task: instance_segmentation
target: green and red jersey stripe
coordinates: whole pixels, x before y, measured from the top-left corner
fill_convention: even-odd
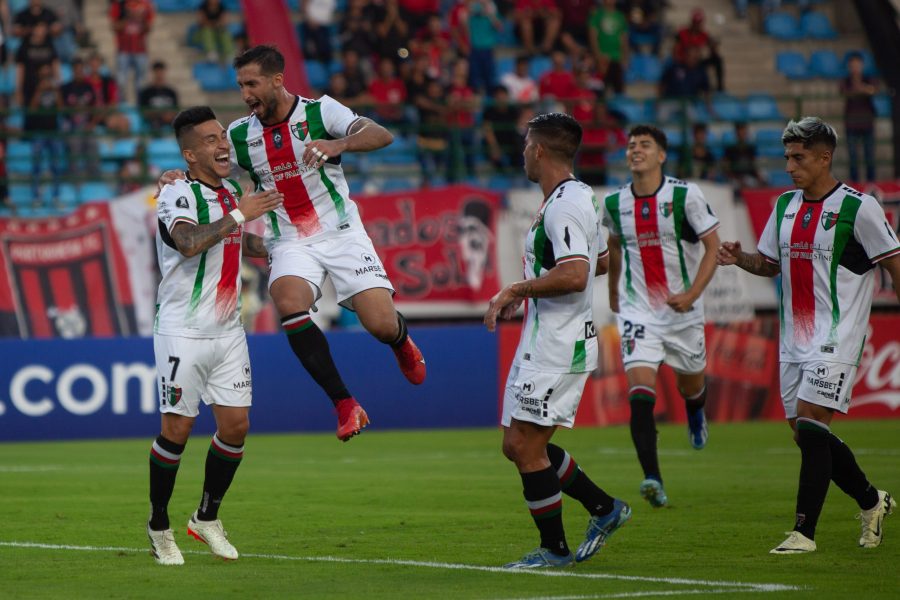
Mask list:
[[[320,222],[301,175],[287,176],[275,181],[275,188],[284,195],[283,206],[291,222],[295,225],[302,236],[309,236],[321,230]],[[273,174],[284,174],[305,168],[299,161],[295,153],[288,121],[274,125],[265,127],[263,133],[266,149],[266,154],[270,169]],[[280,142],[276,144],[275,138],[280,138]]]
[[[801,256],[811,254],[824,202],[803,202],[795,217],[790,240],[790,277],[794,338],[800,344],[807,344],[813,339],[815,328],[814,267],[812,258]]]
[[[661,242],[659,234],[657,199],[655,195],[635,199],[634,215],[637,244],[639,250],[644,271],[644,275],[650,305],[655,308],[663,306],[669,295],[669,291]]]
[[[216,319],[221,322],[231,317],[237,305],[237,281],[241,257],[241,245],[242,227],[238,225],[223,241],[223,258],[219,282],[217,286],[215,303]],[[224,216],[237,207],[237,202],[228,190],[223,187],[217,190],[217,198]]]

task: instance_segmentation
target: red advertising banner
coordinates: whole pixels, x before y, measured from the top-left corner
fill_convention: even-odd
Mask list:
[[[787,188],[766,188],[764,189],[749,189],[742,192],[757,240],[760,237],[773,209],[777,198]],[[889,225],[900,234],[900,181],[885,181],[851,186],[878,199],[884,209]],[[874,302],[878,304],[891,304],[897,302],[888,273],[882,269],[877,269],[876,276]],[[751,252],[755,250],[754,246],[745,250]]]
[[[499,289],[499,275],[496,255],[497,223],[500,207],[500,194],[465,186],[452,186],[444,188],[361,197],[356,199],[365,226],[396,290],[395,300],[398,304],[409,303],[461,302],[468,303],[487,302]]]
[[[86,204],[70,215],[58,218],[24,220],[12,218],[0,219],[0,260],[4,276],[0,277],[0,336],[35,338],[127,335],[136,333],[135,315],[127,265],[112,222],[108,203]]]
[[[784,413],[780,396],[778,354],[778,323],[776,317],[761,317],[747,323],[706,326],[708,356],[707,373],[707,414],[711,421],[784,420]],[[900,328],[900,314],[876,313],[870,318],[870,329],[855,382],[849,414],[839,418],[900,418],[900,341],[896,333]],[[630,418],[627,381],[622,366],[618,333],[614,325],[598,330],[599,364],[587,382],[576,419],[576,426],[595,426],[627,424]],[[684,403],[677,390],[673,373],[667,366],[659,370],[655,416],[661,422],[686,422]],[[500,371],[498,397],[501,406],[505,380],[519,340],[520,325],[503,324],[499,333],[499,365]]]

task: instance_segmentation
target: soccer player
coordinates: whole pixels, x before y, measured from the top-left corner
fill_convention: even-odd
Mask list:
[[[675,370],[677,386],[686,405],[690,444],[700,450],[707,444],[708,432],[704,409],[706,394],[705,376],[706,358],[703,309],[701,295],[714,274],[719,222],[696,185],[665,176],[662,169],[667,157],[667,139],[664,132],[650,125],[637,125],[629,132],[626,159],[633,181],[605,197],[604,225],[609,229],[610,266],[608,283],[611,309],[616,313],[629,392],[631,434],[644,475],[639,492],[654,507],[664,507],[668,501],[658,460],[654,412],[657,374],[660,364],[664,362]]]
[[[631,515],[631,507],[597,487],[564,449],[549,442],[558,426],[572,427],[586,380],[597,361],[597,344],[592,312],[593,275],[607,272],[607,250],[599,233],[599,213],[601,209],[590,187],[573,178],[573,163],[583,135],[580,125],[570,115],[551,113],[538,116],[529,121],[524,152],[525,172],[530,181],[538,183],[545,198],[526,237],[524,255],[524,280],[508,285],[493,297],[483,321],[490,332],[495,330],[497,317],[511,318],[522,302],[527,302],[521,338],[508,376],[503,401],[503,454],[517,466],[522,480],[525,500],[541,536],[540,547],[504,567],[514,569],[561,567],[590,558]],[[561,491],[581,502],[591,515],[584,540],[573,555],[568,547],[563,527]]]
[[[291,347],[300,362],[331,399],[338,414],[337,438],[347,441],[369,423],[367,415],[348,390],[333,361],[326,338],[310,317],[327,274],[331,278],[341,305],[356,312],[362,325],[377,339],[391,347],[406,378],[413,384],[421,384],[426,377],[425,359],[408,334],[405,319],[396,310],[392,301],[393,287],[361,221],[341,166],[341,155],[346,152],[369,152],[391,144],[392,134],[369,118],[360,116],[327,95],[315,100],[291,94],[284,86],[284,56],[273,46],[253,46],[233,60],[243,99],[253,114],[233,122],[227,130],[232,146],[231,160],[236,173],[247,171],[257,189],[276,189],[285,195],[285,202],[266,219],[266,245],[270,253],[269,289]]]
[[[238,307],[241,286],[240,269],[241,255],[266,258],[268,254],[260,237],[242,233],[242,224],[275,209],[284,198],[280,192],[269,190],[241,198],[241,188],[230,178],[229,146],[225,131],[209,107],[191,107],[178,114],[172,124],[188,169],[187,178],[165,186],[158,197],[157,255],[162,276],[157,299],[158,307],[154,333],[154,349],[160,388],[161,433],[152,445],[149,464],[151,513],[147,528],[152,554],[160,565],[182,565],[184,559],[174,539],[167,510],[182,455],[202,401],[212,407],[217,427],[207,454],[203,490],[199,508],[188,521],[188,534],[208,544],[214,554],[226,559],[238,559],[238,553],[227,538],[216,513],[242,459],[251,401],[251,374],[247,345]]]
[[[874,266],[879,264],[890,273],[896,295],[900,302],[900,243],[877,200],[836,180],[831,171],[837,135],[831,126],[815,116],[789,122],[782,135],[787,171],[798,188],[780,195],[759,241],[757,254],[744,253],[739,242],[725,242],[716,254],[719,265],[736,265],[753,274],[770,277],[782,274],[779,312],[781,319],[780,352],[780,385],[785,414],[801,452],[801,461],[794,530],[771,553],[790,554],[816,551],[815,530],[831,479],[859,505],[862,529],[859,546],[872,549],[881,543],[883,519],[897,504],[888,492],[874,488],[858,465],[850,448],[829,429],[835,412],[848,413],[859,359],[864,345],[874,285]]]

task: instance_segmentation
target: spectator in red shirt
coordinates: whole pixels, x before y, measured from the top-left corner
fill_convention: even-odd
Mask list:
[[[375,50],[379,57],[392,58],[398,66],[408,51],[410,32],[409,27],[400,14],[398,0],[385,0],[384,4],[377,9],[377,15],[374,21],[374,40]]]
[[[399,0],[400,9],[404,19],[410,26],[411,30],[415,32],[425,27],[430,17],[434,15],[439,15],[440,11],[440,0]]]
[[[704,28],[704,11],[697,7],[692,13],[690,25],[681,29],[677,32],[673,54],[676,61],[685,63],[688,48],[696,48],[701,55],[700,63],[703,68],[713,67],[716,79],[716,87],[718,91],[724,91],[724,79],[722,59],[718,52],[718,42],[707,33]]]
[[[147,37],[152,26],[154,15],[154,7],[150,0],[127,0],[121,3],[113,3],[110,7],[109,16],[116,34],[117,58],[117,77],[120,90],[124,91],[128,83],[128,72],[133,71],[132,89],[136,100],[146,75],[148,61],[147,48]]]
[[[475,111],[477,107],[477,98],[468,83],[469,73],[469,65],[467,60],[459,59],[453,66],[450,84],[447,91],[448,106],[447,121],[451,129],[451,158],[450,181],[456,180],[459,173],[460,162],[464,163],[467,176],[471,178],[475,176],[475,155],[477,151],[475,144]]]
[[[532,55],[536,54],[537,50],[535,45],[536,29],[543,31],[543,38],[540,49],[542,54],[549,54],[554,46],[561,27],[562,15],[554,0],[516,0],[512,18],[517,27],[519,36],[526,52]]]
[[[627,142],[627,135],[619,122],[608,110],[605,102],[599,101],[594,104],[593,117],[587,122],[582,124],[583,132],[581,147],[577,161],[577,165],[579,173],[578,178],[583,182],[592,186],[602,186],[607,184],[608,175],[607,166],[607,154],[625,146]]]
[[[591,10],[594,6],[594,0],[556,0],[561,13],[561,22],[560,41],[570,55],[580,55],[590,48],[588,23]]]
[[[386,57],[380,59],[378,64],[377,77],[373,79],[368,90],[370,96],[374,104],[374,111],[377,121],[386,126],[398,126],[404,123],[404,106],[407,97],[405,85],[397,75],[394,63],[391,59]]]
[[[126,134],[130,132],[130,122],[126,116],[115,109],[119,103],[119,92],[118,85],[115,79],[104,73],[104,62],[102,56],[95,52],[88,57],[87,81],[94,88],[96,103],[94,109],[98,116],[98,124],[105,126],[108,131],[121,134]]]
[[[552,68],[542,75],[539,80],[539,89],[541,99],[555,99],[560,101],[564,101],[573,97],[577,86],[574,75],[567,67],[567,57],[565,53],[561,51],[555,51],[551,54]]]
[[[454,54],[451,44],[450,33],[444,29],[440,16],[434,15],[427,19],[427,26],[419,31],[412,43],[412,53],[415,58],[423,54],[429,58],[429,75],[434,78],[441,77],[446,71],[450,61]]]
[[[601,101],[603,93],[602,83],[593,77],[592,70],[592,64],[588,63],[577,68],[574,88],[572,94],[566,103],[568,112],[583,126],[593,121],[595,113],[595,105]]]

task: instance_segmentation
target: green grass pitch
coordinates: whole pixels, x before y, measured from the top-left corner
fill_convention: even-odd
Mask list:
[[[242,558],[228,563],[215,559],[203,545],[187,537],[184,524],[198,503],[208,437],[198,435],[187,445],[170,509],[177,540],[185,554],[184,567],[159,567],[148,553],[144,529],[147,516],[148,454],[153,431],[143,440],[0,444],[0,598],[392,598],[565,599],[693,596],[795,598],[899,598],[900,586],[900,513],[887,518],[883,545],[871,551],[858,548],[857,505],[832,485],[818,528],[818,553],[802,556],[772,556],[767,553],[791,526],[800,456],[783,423],[712,424],[709,447],[699,452],[690,449],[683,426],[660,426],[660,452],[671,508],[653,510],[636,493],[641,476],[626,427],[561,431],[556,438],[600,486],[632,504],[634,516],[593,559],[572,569],[547,573],[507,573],[494,568],[537,546],[538,536],[522,500],[520,478],[501,455],[499,430],[380,432],[373,428],[344,445],[329,435],[251,435],[244,460],[219,514]],[[833,429],[853,447],[863,468],[875,484],[900,496],[900,421],[841,421]],[[564,515],[570,546],[579,545],[588,519],[581,505],[566,497]]]

